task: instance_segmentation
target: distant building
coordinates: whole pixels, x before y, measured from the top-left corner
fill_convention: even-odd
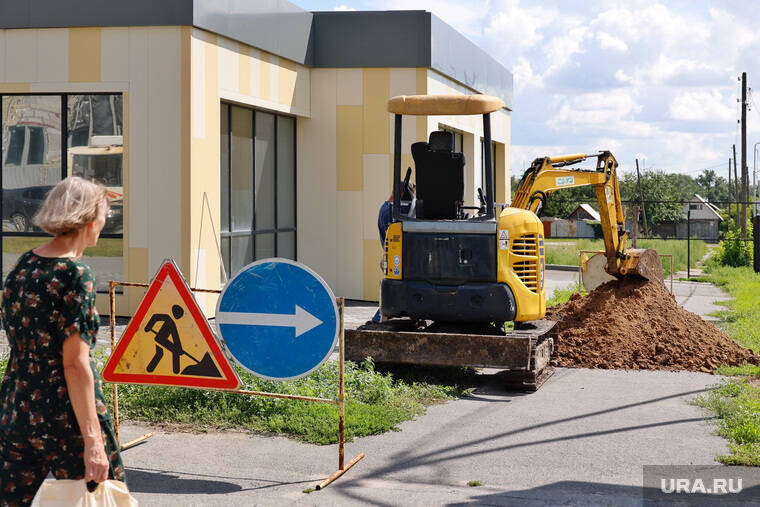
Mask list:
[[[593,220],[600,221],[600,216],[598,212],[591,207],[591,205],[585,203],[578,206],[567,218],[570,220]]]
[[[684,238],[688,237],[717,242],[719,225],[723,220],[719,213],[718,208],[699,195],[695,193],[682,207],[682,219],[678,222],[663,222],[652,227],[651,236]]]

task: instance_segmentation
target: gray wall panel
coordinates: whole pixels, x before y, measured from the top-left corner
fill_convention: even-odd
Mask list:
[[[424,11],[354,11],[350,12],[314,12],[313,45],[307,63],[315,67],[334,68],[359,67],[430,67],[430,14]]]
[[[0,0],[0,28],[42,28],[100,26],[188,25],[192,25],[193,0],[132,0],[118,1],[90,0],[73,0],[64,2],[60,0]]]
[[[0,0],[0,28],[26,28],[104,26],[192,25],[309,66],[327,68],[373,67],[430,67],[475,90],[501,97],[512,110],[513,92],[513,78],[510,72],[485,52],[431,13],[424,11],[394,11],[308,12],[285,0]]]
[[[502,99],[511,111],[513,107],[513,75],[497,61],[458,32],[435,16],[431,15],[431,27],[432,42],[431,67],[461,83],[482,93],[496,96]]]
[[[247,44],[303,64],[306,60],[312,23],[313,14],[298,7],[285,0],[194,0],[193,24],[198,27]]]

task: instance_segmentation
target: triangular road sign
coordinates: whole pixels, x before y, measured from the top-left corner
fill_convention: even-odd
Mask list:
[[[196,302],[185,280],[172,260],[165,260],[150,284],[137,310],[111,355],[102,373],[103,379],[109,382],[168,385],[201,388],[235,390],[240,387],[240,380],[225,356],[208,322]]]

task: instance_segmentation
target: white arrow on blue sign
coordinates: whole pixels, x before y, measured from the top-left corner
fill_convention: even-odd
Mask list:
[[[216,322],[219,333],[232,357],[247,370],[262,378],[277,380],[290,380],[309,374],[328,358],[335,346],[339,331],[338,311],[332,291],[320,276],[305,265],[286,259],[275,258],[257,261],[241,269],[226,285],[217,303]]]

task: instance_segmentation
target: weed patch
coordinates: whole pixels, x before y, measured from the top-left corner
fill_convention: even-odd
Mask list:
[[[720,462],[733,465],[760,466],[760,390],[745,379],[727,381],[713,388],[708,394],[696,398],[694,403],[717,417],[718,434],[729,440],[729,446],[730,454],[715,457]]]
[[[737,268],[721,266],[711,263],[708,267],[708,273],[702,280],[713,283],[727,291],[733,299],[728,301],[715,303],[726,307],[725,311],[718,312],[717,316],[721,319],[720,327],[730,336],[740,344],[751,349],[756,353],[760,353],[760,274],[755,273],[750,267],[743,267]]]
[[[760,378],[760,366],[751,365],[733,367],[725,366],[715,370],[719,374],[738,377],[718,385],[706,395],[696,399],[695,403],[703,408],[711,415],[716,417],[718,428],[718,434],[729,440],[729,454],[718,456],[717,461],[730,465],[760,466],[760,387],[757,379]],[[760,276],[747,266],[737,268],[717,265],[714,261],[708,265],[708,274],[701,280],[711,282],[723,288],[732,296],[731,300],[717,303],[726,308],[716,314],[721,318],[720,327],[738,343],[760,354]]]
[[[233,429],[267,433],[282,433],[303,441],[319,444],[335,443],[338,439],[338,406],[320,403],[242,395],[218,391],[208,391],[160,386],[120,385],[119,390],[120,413],[124,418],[156,424],[180,425],[194,431],[214,429]],[[366,361],[361,364],[346,362],[345,379],[347,398],[345,407],[346,423],[346,439],[398,430],[398,424],[424,413],[426,406],[460,396],[466,391],[457,385],[437,385],[420,382],[407,383],[395,379],[393,375],[376,372],[371,361]],[[329,361],[311,375],[297,380],[281,382],[264,380],[239,370],[244,389],[331,399],[337,399],[338,365],[336,361]],[[112,389],[105,389],[106,397],[110,398]]]

